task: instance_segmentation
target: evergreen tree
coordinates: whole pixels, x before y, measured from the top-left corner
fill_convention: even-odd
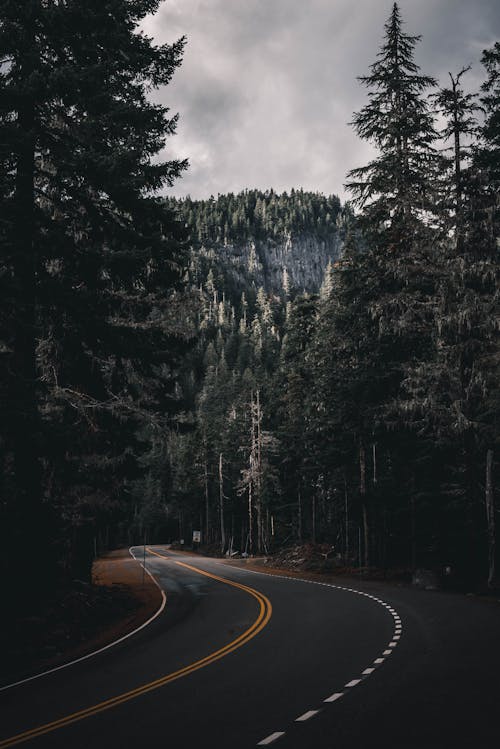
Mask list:
[[[369,412],[361,413],[362,422],[371,421],[383,438],[378,450],[389,465],[401,467],[401,473],[392,477],[396,505],[405,496],[410,497],[407,528],[400,527],[399,534],[410,539],[408,559],[413,566],[417,562],[415,530],[417,510],[415,497],[426,493],[425,480],[429,473],[424,467],[430,456],[429,447],[419,443],[417,425],[412,423],[410,395],[402,386],[422,366],[433,366],[436,355],[433,323],[437,300],[438,268],[440,259],[433,244],[436,238],[438,189],[438,167],[442,161],[435,148],[436,134],[425,92],[436,83],[432,78],[421,74],[414,60],[414,49],[420,37],[404,34],[398,5],[394,4],[391,15],[385,26],[385,38],[377,61],[372,65],[370,74],[360,79],[369,89],[369,102],[354,118],[355,132],[378,147],[379,155],[369,165],[351,171],[348,186],[355,195],[355,204],[362,208],[359,220],[367,247],[361,262],[365,270],[361,280],[362,289],[355,298],[362,306],[361,313],[376,336],[377,344],[366,349],[367,359],[359,362],[361,376],[371,369],[378,373],[367,389],[372,393]],[[365,495],[366,438],[366,432],[360,443],[360,494]],[[365,519],[365,557],[372,543]]]
[[[358,135],[374,144],[381,153],[367,165],[350,171],[347,185],[354,195],[354,204],[363,208],[363,224],[372,244],[404,252],[415,239],[425,233],[427,212],[431,211],[434,194],[437,159],[434,144],[437,136],[424,92],[436,83],[433,78],[421,74],[414,60],[414,48],[421,37],[408,35],[403,32],[399,6],[395,3],[390,17],[385,26],[385,38],[377,60],[371,67],[370,74],[359,79],[368,89],[369,102],[354,116],[353,125]]]
[[[120,486],[137,476],[136,459],[141,450],[137,436],[143,413],[169,410],[173,401],[176,335],[169,336],[167,289],[180,280],[182,231],[154,192],[177,177],[186,164],[174,161],[160,162],[154,159],[177,124],[166,107],[150,102],[147,91],[168,83],[180,62],[184,41],[158,47],[136,29],[143,16],[156,10],[158,3],[150,0],[114,0],[62,3],[31,0],[25,3],[5,2],[0,13],[2,109],[0,115],[2,162],[6,167],[2,183],[2,289],[4,354],[2,460],[7,476],[8,500],[2,509],[14,546],[25,531],[24,517],[36,532],[33,541],[45,541],[36,520],[42,508],[69,495],[75,507],[59,512],[66,538],[76,513],[75,528],[82,526],[77,507],[94,505],[94,496],[120,496]],[[87,538],[83,561],[77,573],[89,574]],[[67,471],[68,445],[74,471]]]
[[[445,233],[453,232],[456,248],[460,250],[467,227],[472,219],[471,192],[474,188],[474,172],[471,165],[471,152],[478,129],[476,113],[479,109],[476,95],[464,91],[461,80],[470,67],[465,67],[456,75],[449,74],[451,86],[441,88],[433,98],[439,111],[445,119],[445,125],[441,135],[445,143],[452,140],[452,145],[445,150],[450,154],[443,159],[443,174],[444,198],[442,207]]]
[[[484,191],[483,230],[493,254],[498,251],[500,240],[500,112],[499,104],[500,98],[500,42],[496,42],[492,48],[483,52],[482,61],[486,71],[487,78],[482,87],[481,103],[485,114],[485,119],[481,132],[481,144],[476,152],[474,161],[481,174],[481,185]]]

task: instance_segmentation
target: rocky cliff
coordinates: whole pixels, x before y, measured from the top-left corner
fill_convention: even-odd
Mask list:
[[[213,262],[224,267],[238,285],[252,283],[272,293],[291,290],[312,292],[318,290],[322,282],[325,270],[329,262],[335,262],[341,252],[343,241],[342,233],[336,230],[328,237],[319,237],[310,233],[290,234],[282,238],[268,238],[224,243],[209,248],[201,248],[199,252],[211,257]]]
[[[336,260],[341,251],[348,217],[337,196],[294,190],[289,193],[278,194],[273,191],[247,190],[236,195],[231,193],[199,201],[170,199],[169,205],[184,223],[191,239],[192,248],[190,277],[193,282],[201,286],[213,282],[218,290],[224,289],[227,293],[253,287],[262,287],[269,293],[278,294],[285,290],[301,292],[319,290],[327,264]]]

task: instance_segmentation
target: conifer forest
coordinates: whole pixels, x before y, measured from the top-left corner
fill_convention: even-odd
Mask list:
[[[470,87],[469,59],[442,81],[430,77],[415,61],[421,37],[410,34],[397,3],[373,32],[381,41],[376,58],[359,81],[365,103],[345,126],[371,147],[372,159],[344,175],[349,200],[296,187],[286,191],[249,189],[198,199],[175,196],[172,188],[190,167],[185,160],[168,158],[169,140],[183,122],[153,94],[170,83],[182,63],[186,39],[158,45],[137,26],[161,4],[156,0],[3,0],[0,10],[0,518],[3,544],[2,579],[13,596],[31,558],[18,552],[22,545],[36,555],[40,595],[75,580],[89,580],[93,557],[121,545],[177,542],[191,548],[194,530],[201,533],[201,549],[215,555],[270,555],[294,544],[328,544],[338,564],[358,570],[433,570],[469,586],[498,588],[500,575],[499,455],[500,41],[485,49],[474,62],[483,79],[477,91]]]

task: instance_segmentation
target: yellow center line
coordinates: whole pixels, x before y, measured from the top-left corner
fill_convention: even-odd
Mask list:
[[[272,605],[268,598],[257,590],[225,578],[213,574],[179,561],[174,562],[178,565],[184,567],[199,574],[244,591],[256,599],[259,604],[259,613],[257,618],[250,627],[239,636],[224,646],[204,657],[176,671],[92,706],[78,711],[56,720],[15,735],[0,741],[0,749],[13,746],[35,738],[92,716],[126,702],[146,693],[154,690],[205,667],[229,654],[246,644],[258,634],[268,623],[272,614]],[[169,558],[148,548],[148,552],[165,559]]]

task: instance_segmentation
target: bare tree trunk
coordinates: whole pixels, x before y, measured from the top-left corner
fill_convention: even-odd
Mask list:
[[[302,500],[300,487],[299,485],[298,492],[298,538],[299,542],[302,542]]]
[[[492,478],[493,454],[493,450],[488,449],[486,456],[485,498],[487,520],[488,532],[488,587],[493,587],[495,578],[495,551],[496,543],[495,520],[495,511]]]
[[[256,394],[254,428],[255,449],[256,463],[256,499],[257,521],[257,551],[261,554],[263,543],[262,511],[261,494],[261,474],[262,470],[261,455],[261,420],[260,397],[260,391],[257,389]]]
[[[416,531],[416,512],[415,499],[413,493],[410,499],[410,527],[411,537],[410,541],[411,545],[411,566],[413,570],[416,569],[417,561],[417,554]]]
[[[316,544],[316,500],[315,495],[313,492],[312,499],[312,542]]]
[[[377,483],[377,460],[376,443],[372,443],[372,447],[373,469],[373,474],[372,478],[374,487]]]
[[[204,479],[205,501],[205,543],[209,543],[210,538],[209,523],[209,495],[208,472],[208,459],[205,455],[204,470]]]
[[[249,524],[248,531],[248,537],[249,553],[253,555],[253,507],[252,484],[251,480],[248,485],[248,520]]]
[[[221,544],[221,553],[224,553],[226,542],[224,523],[224,502],[223,479],[223,455],[224,454],[220,453],[219,458],[219,500],[220,522]]]
[[[345,512],[345,546],[344,563],[347,564],[348,557],[349,553],[349,521],[348,502],[348,498],[347,481],[344,473],[344,490]]]
[[[367,508],[366,499],[366,458],[364,445],[360,441],[359,454],[360,478],[360,490],[362,509],[363,526],[364,546],[364,566],[368,567],[370,562],[369,549],[369,529]]]

